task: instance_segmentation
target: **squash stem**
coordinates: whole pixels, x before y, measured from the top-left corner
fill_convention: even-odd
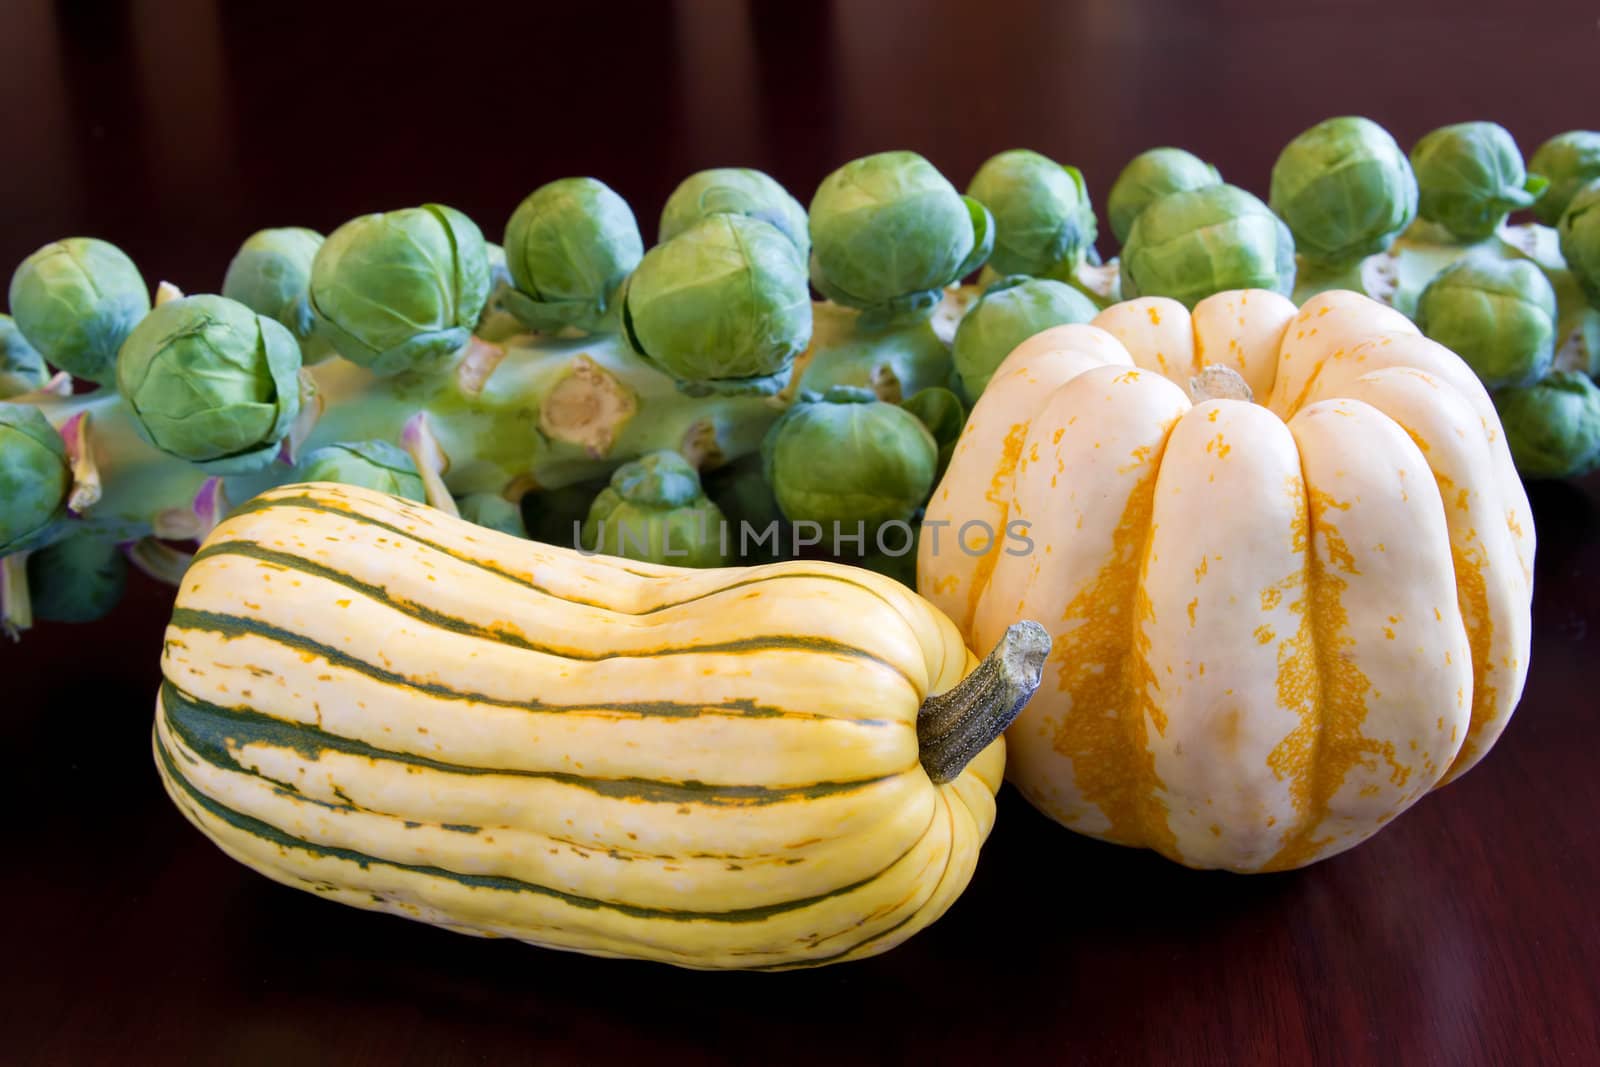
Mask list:
[[[917,729],[921,763],[933,782],[940,785],[956,778],[971,760],[992,743],[1013,722],[1040,684],[1043,668],[1052,643],[1049,633],[1039,623],[1026,620],[1011,625],[993,651],[964,679],[949,691],[927,698],[919,709]]]

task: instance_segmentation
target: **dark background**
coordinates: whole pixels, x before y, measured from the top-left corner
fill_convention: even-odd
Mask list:
[[[1600,479],[1533,489],[1540,540],[1531,681],[1519,714],[1488,761],[1357,850],[1299,873],[1250,877],[1197,872],[1074,836],[1041,818],[1009,790],[974,884],[943,921],[888,956],[789,976],[705,975],[475,940],[344,908],[275,886],[217,853],[165,802],[149,758],[148,733],[167,592],[147,581],[103,624],[45,627],[0,652],[1,809],[8,815],[0,904],[7,930],[0,969],[0,1059],[12,1062],[511,1062],[678,1061],[1071,1062],[1600,1063],[1600,845],[1595,680],[1600,620]],[[55,238],[86,233],[118,242],[154,280],[213,290],[240,239],[264,225],[334,226],[354,214],[439,199],[469,212],[495,241],[520,197],[556,176],[594,174],[631,200],[648,236],[671,186],[698,167],[737,164],[765,168],[806,202],[822,175],[852,157],[887,148],[918,149],[962,186],[988,154],[1025,145],[1082,168],[1098,205],[1124,161],[1148,146],[1177,143],[1216,163],[1226,178],[1264,196],[1272,159],[1294,133],[1331,114],[1368,114],[1406,145],[1441,123],[1488,118],[1508,126],[1527,152],[1556,131],[1600,125],[1600,11],[1593,3],[1432,0],[1015,3],[793,2],[339,4],[3,0],[0,16],[0,266]]]

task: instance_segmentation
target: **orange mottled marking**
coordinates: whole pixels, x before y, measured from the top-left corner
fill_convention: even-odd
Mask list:
[[[1157,327],[1162,323],[1157,306],[1152,306],[1147,307],[1148,316],[1152,325]]]
[[[1167,822],[1167,811],[1158,797],[1162,788],[1146,738],[1149,725],[1165,730],[1165,717],[1155,702],[1160,685],[1148,661],[1150,638],[1144,625],[1153,615],[1153,605],[1141,586],[1150,546],[1150,528],[1158,463],[1152,462],[1133,488],[1115,529],[1105,565],[1068,603],[1060,618],[1072,627],[1056,637],[1050,657],[1056,668],[1056,688],[1066,696],[1066,711],[1051,741],[1054,750],[1072,762],[1075,783],[1084,800],[1102,813],[1111,825],[1101,836],[1116,842],[1148,846],[1176,856],[1176,839]]]
[[[1029,428],[1028,422],[1018,422],[1012,426],[1003,442],[1000,455],[984,498],[1001,509],[996,529],[1004,530],[1009,517],[1014,478]],[[997,537],[992,539],[985,553],[975,561],[970,581],[966,609],[960,627],[964,633],[970,633],[980,599],[998,562],[1004,539]]]

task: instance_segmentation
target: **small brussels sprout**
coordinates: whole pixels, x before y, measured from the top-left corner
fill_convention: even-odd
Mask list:
[[[1107,200],[1107,211],[1113,232],[1119,242],[1126,242],[1137,217],[1154,201],[1169,194],[1220,185],[1222,180],[1216,168],[1186,151],[1169,146],[1146,151],[1135,157],[1121,172],[1113,185]]]
[[[331,482],[360,487],[426,503],[425,488],[412,457],[394,445],[382,440],[331,443],[307,454],[297,467],[296,480],[311,482]]]
[[[383,375],[421,367],[449,357],[465,346],[488,297],[489,269],[485,243],[477,226],[462,213],[439,204],[361,216],[342,225],[318,249],[311,271],[310,302],[318,327],[343,357]]]
[[[1548,182],[1542,176],[1526,174],[1521,154],[1511,135],[1501,126],[1488,122],[1470,122],[1438,128],[1419,140],[1409,153],[1419,188],[1418,214],[1424,219],[1441,225],[1459,240],[1469,242],[1491,237],[1511,212],[1533,206]]]
[[[811,202],[809,223],[813,249],[811,268],[812,283],[829,300],[868,312],[875,322],[928,318],[938,303],[944,288],[982,266],[992,252],[995,226],[988,209],[972,197],[962,196],[926,159],[911,151],[877,153],[848,163],[823,179]]]
[[[591,506],[581,535],[585,550],[632,559],[687,567],[716,567],[731,562],[724,550],[724,517],[716,505],[704,494],[697,470],[677,452],[659,450],[619,467]]]
[[[528,535],[519,506],[497,493],[482,492],[465,495],[457,500],[458,510],[461,517],[477,525],[513,536],[526,539]]]
[[[1600,178],[1600,132],[1577,130],[1558,135],[1543,143],[1528,161],[1528,168],[1531,173],[1544,177],[1549,183],[1533,205],[1533,211],[1539,222],[1549,226],[1556,226],[1574,195],[1586,184]]]
[[[878,401],[869,390],[841,386],[830,389],[819,398],[805,398],[791,407],[769,430],[762,445],[765,478],[783,514],[792,522],[817,522],[825,539],[833,537],[836,523],[841,536],[855,536],[860,523],[869,539],[886,523],[910,520],[931,493],[938,462],[938,444],[918,417],[900,406]]]
[[[504,240],[505,256],[515,289],[506,294],[506,307],[530,328],[552,332],[569,327],[592,333],[607,328],[620,285],[639,263],[645,249],[634,214],[624,199],[605,184],[591,177],[561,179],[540,187],[523,200],[507,223]]]
[[[658,241],[665,243],[707,217],[716,214],[732,214],[752,217],[773,225],[788,237],[804,259],[810,255],[810,240],[806,210],[782,185],[761,171],[743,168],[716,168],[695,173],[678,185],[665,204],[660,220]]]
[[[44,386],[48,380],[49,373],[42,356],[30,345],[9,315],[0,315],[0,400],[34,391]]]
[[[1553,479],[1579,477],[1600,467],[1600,391],[1586,375],[1576,371],[1555,371],[1533,385],[1500,390],[1492,395],[1517,469],[1527,479]]]
[[[21,262],[12,278],[9,293],[10,310],[20,331],[51,365],[83,379],[102,384],[114,380],[116,357],[122,342],[151,307],[147,286],[133,262],[115,245],[93,238],[71,238],[44,246]]]
[[[29,547],[32,540],[64,513],[72,477],[64,441],[40,411],[31,405],[0,402],[0,556]]]
[[[1561,218],[1558,229],[1560,253],[1589,303],[1596,308],[1600,308],[1600,178],[1584,186],[1574,194]]]
[[[642,356],[684,383],[766,379],[785,373],[810,340],[812,309],[803,262],[792,243],[776,227],[753,218],[724,214],[709,217],[648,252],[626,285],[623,297],[624,324],[630,344]]]
[[[313,260],[324,240],[321,234],[309,229],[292,227],[261,230],[248,237],[230,263],[224,279],[221,295],[239,302],[252,310],[282,323],[303,343],[311,337],[314,323],[308,295]]]
[[[157,448],[219,474],[245,473],[270,465],[299,410],[301,353],[292,334],[281,324],[223,296],[199,295],[171,300],[153,309],[125,340],[118,363],[118,387],[144,433]]]
[[[1284,220],[1293,235],[1297,250],[1310,260],[1334,266],[1347,264],[1388,249],[1398,235],[1416,218],[1418,186],[1407,157],[1389,133],[1372,121],[1358,117],[1340,117],[1321,122],[1296,137],[1281,153],[1272,170],[1269,206]]]
[[[31,554],[26,563],[33,613],[37,619],[67,623],[85,623],[103,618],[116,606],[126,588],[127,561],[115,542],[86,534],[67,537]]]
[[[1000,364],[1011,351],[1029,337],[1050,327],[1070,323],[1088,323],[1099,311],[1091,300],[1064,282],[1018,275],[1002,279],[990,286],[958,325],[953,343],[954,365],[967,398],[977,400]]]
[[[1156,200],[1137,216],[1122,252],[1122,296],[1168,296],[1191,308],[1204,297],[1232,289],[1261,288],[1287,295],[1293,290],[1295,274],[1294,243],[1288,227],[1255,196],[1226,183],[1170,194]]]
[[[935,480],[942,478],[964,427],[968,412],[960,398],[950,389],[931,387],[920,391],[901,403],[902,407],[916,416],[929,431],[938,446],[938,463]]]
[[[1414,319],[1423,333],[1463,357],[1490,390],[1537,381],[1549,370],[1555,347],[1557,315],[1556,293],[1542,270],[1529,260],[1510,260],[1485,251],[1470,253],[1439,273],[1421,294]]]
[[[1096,240],[1096,222],[1081,172],[1030,150],[1018,149],[998,153],[981,165],[966,194],[984,205],[994,217],[995,238],[989,266],[1001,275],[1020,274],[1066,278],[1086,259]]]

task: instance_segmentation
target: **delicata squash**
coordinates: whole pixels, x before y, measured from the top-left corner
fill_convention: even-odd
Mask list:
[[[929,507],[921,538],[918,588],[980,646],[1019,617],[1039,619],[1055,638],[1043,685],[1009,732],[1009,776],[1037,807],[1072,829],[1114,842],[1152,848],[1186,865],[1250,871],[1295,868],[1361,843],[1432,788],[1465,772],[1492,747],[1516,706],[1527,674],[1534,533],[1531,514],[1491,400],[1469,367],[1395,311],[1355,292],[1325,291],[1298,308],[1277,293],[1252,290],[1218,293],[1189,311],[1173,300],[1146,297],[1110,307],[1089,324],[1051,328],[1020,344],[1002,363],[975,408]],[[1031,552],[995,542],[981,555],[951,549],[964,525],[1026,526]]]
[[[185,816],[229,855],[273,879],[360,907],[387,911],[464,932],[601,955],[644,958],[697,968],[789,968],[865,957],[890,949],[938,918],[967,884],[992,821],[1005,758],[1001,732],[1037,685],[1049,638],[1035,623],[1018,624],[979,665],[948,618],[899,584],[862,569],[797,561],[747,569],[689,570],[582,554],[491,532],[394,496],[317,482],[272,490],[241,507],[209,536],[184,579],[166,636],[153,748],[166,789]]]

